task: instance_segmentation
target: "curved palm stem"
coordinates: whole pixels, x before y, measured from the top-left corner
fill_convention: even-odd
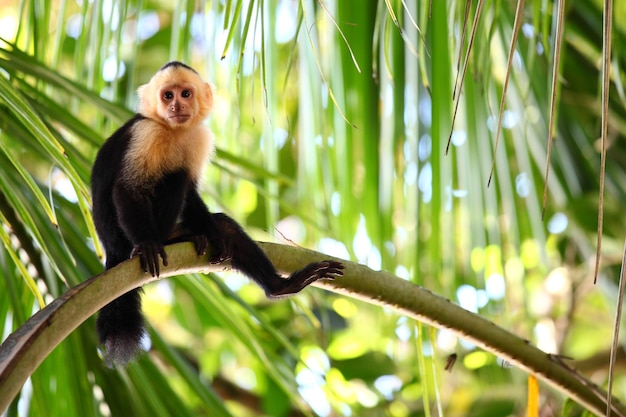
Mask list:
[[[383,271],[375,271],[365,266],[337,259],[346,265],[344,277],[331,281],[320,281],[313,285],[384,307],[434,326],[447,329],[532,374],[570,397],[594,413],[603,413],[606,409],[606,393],[557,357],[543,352],[528,342],[478,315],[463,309],[449,300],[421,287]],[[156,280],[147,274],[138,274],[137,260],[127,262],[92,278],[73,288],[33,316],[0,346],[0,410],[5,410],[27,379],[50,352],[77,327],[110,301],[130,290]],[[226,268],[228,264],[210,265],[207,256],[198,257],[190,243],[168,246],[169,265],[162,270],[161,278],[187,273],[216,271]],[[271,243],[259,243],[280,271],[292,271],[307,263],[330,258],[326,255],[309,250]],[[611,416],[626,416],[626,406],[613,400]]]

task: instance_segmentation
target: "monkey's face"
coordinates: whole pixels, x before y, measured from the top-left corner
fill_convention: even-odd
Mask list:
[[[193,120],[198,112],[198,104],[197,91],[193,85],[172,85],[165,86],[159,90],[158,112],[160,117],[173,127],[180,125],[184,126],[188,121]]]
[[[165,124],[172,129],[190,128],[196,125],[206,118],[211,110],[213,101],[212,90],[208,83],[203,82],[197,74],[191,70],[180,67],[173,68],[171,67],[156,73],[147,85],[141,86],[138,90],[140,101],[139,111],[145,116]]]

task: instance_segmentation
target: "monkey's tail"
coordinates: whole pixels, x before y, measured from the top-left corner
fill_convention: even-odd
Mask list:
[[[100,343],[104,346],[104,362],[109,367],[125,366],[142,351],[142,340],[145,336],[144,319],[141,310],[141,289],[134,289],[116,299],[101,309],[97,321],[97,331]]]

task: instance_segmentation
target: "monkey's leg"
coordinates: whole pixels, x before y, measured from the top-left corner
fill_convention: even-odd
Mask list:
[[[226,259],[222,245],[222,236],[213,216],[208,209],[195,188],[191,188],[187,193],[183,210],[181,223],[178,228],[178,236],[171,237],[168,243],[184,241],[189,241],[193,242],[199,256],[204,255],[210,244],[211,248],[211,263],[220,263]]]
[[[246,234],[238,223],[223,213],[217,213],[212,215],[223,239],[224,257],[230,258],[232,267],[248,276],[260,285],[265,291],[268,298],[275,298],[297,293],[310,284],[320,279],[332,279],[343,274],[344,267],[341,263],[333,261],[325,261],[309,264],[304,268],[293,273],[286,279],[280,276],[267,256],[253,240]]]

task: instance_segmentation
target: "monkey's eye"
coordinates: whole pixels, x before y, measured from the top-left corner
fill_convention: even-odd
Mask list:
[[[181,96],[184,98],[188,98],[191,97],[191,91],[189,90],[184,90],[181,92]]]
[[[174,98],[174,96],[173,92],[169,91],[167,91],[163,93],[163,99],[166,100],[170,100]]]

